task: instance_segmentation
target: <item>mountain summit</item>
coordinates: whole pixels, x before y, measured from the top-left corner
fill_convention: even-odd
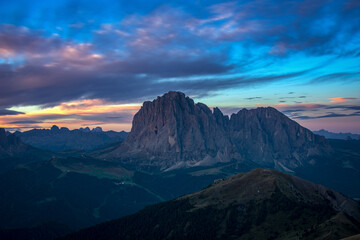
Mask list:
[[[29,146],[23,144],[21,140],[13,134],[11,134],[7,136],[4,128],[0,128],[0,158],[4,158],[9,157],[20,155],[29,149]]]
[[[146,165],[159,167],[163,169],[170,169],[179,167],[212,165],[219,162],[241,161],[250,161],[260,166],[273,167],[288,171],[307,164],[314,164],[318,158],[323,156],[329,152],[330,148],[325,139],[311,132],[275,109],[270,107],[250,110],[244,109],[230,117],[226,116],[217,108],[212,109],[201,103],[195,103],[191,98],[186,97],[184,93],[171,91],[151,102],[145,102],[133,119],[132,130],[123,144],[110,153],[110,157],[119,157],[128,163],[134,162]]]
[[[170,92],[151,102],[145,102],[139,112],[134,116],[132,129],[125,143],[121,146],[120,151],[122,155],[138,158],[148,159],[150,164],[159,165],[164,167],[168,167],[181,164],[194,165],[202,161],[210,160],[214,157],[218,161],[228,161],[230,158],[229,152],[231,152],[232,145],[225,129],[222,125],[218,123],[216,117],[206,105],[199,103],[195,104],[193,100],[179,92]]]

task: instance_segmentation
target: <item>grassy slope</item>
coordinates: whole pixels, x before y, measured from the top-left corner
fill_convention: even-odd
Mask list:
[[[70,235],[63,239],[95,239],[99,240],[104,239],[337,239],[355,234],[360,231],[359,223],[350,218],[345,214],[334,211],[326,201],[321,194],[312,191],[313,185],[279,175],[270,174],[260,179],[257,171],[256,174],[242,174],[217,183],[199,192],[182,197],[178,199],[148,207],[133,215],[109,222],[100,224]],[[262,186],[261,193],[257,191]],[[303,194],[298,196],[297,192]]]

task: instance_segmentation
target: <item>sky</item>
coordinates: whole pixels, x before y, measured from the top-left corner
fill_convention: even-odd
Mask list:
[[[106,1],[42,1],[0,0],[0,126],[12,131],[36,128],[49,128],[53,125],[71,128],[99,126],[106,130],[130,130],[133,115],[138,111],[144,101],[153,99],[169,91],[181,91],[198,102],[202,102],[211,107],[217,106],[226,114],[236,113],[239,109],[272,106],[311,130],[325,129],[330,131],[360,133],[360,0],[338,1],[327,0],[283,1],[266,0],[244,1],[219,1],[209,0],[179,1],[139,0],[127,1],[112,0]]]

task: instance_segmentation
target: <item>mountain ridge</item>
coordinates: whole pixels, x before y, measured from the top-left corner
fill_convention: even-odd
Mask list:
[[[360,140],[360,134],[354,134],[349,132],[345,133],[341,132],[337,133],[328,131],[324,129],[320,129],[322,130],[314,131],[312,132],[315,133],[315,134],[323,136],[328,139],[336,139],[349,140],[353,139],[356,140]]]
[[[213,111],[203,103],[196,103],[183,93],[171,91],[152,101],[146,101],[138,112],[134,115],[132,128],[126,140],[116,149],[107,155],[101,156],[105,158],[119,158],[126,163],[134,163],[159,167],[163,170],[167,170],[181,167],[202,166],[214,165],[219,162],[241,161],[250,161],[264,167],[273,167],[291,172],[299,166],[315,164],[318,158],[322,158],[331,152],[331,148],[324,137],[316,135],[289,118],[272,107],[252,109],[252,110],[243,109],[229,117],[223,115],[220,109],[215,107]]]
[[[22,132],[15,132],[14,134],[22,139],[23,142],[31,145],[38,148],[46,150],[55,151],[67,151],[76,149],[79,150],[94,150],[105,146],[111,144],[122,142],[127,137],[127,133],[123,131],[119,132],[111,131],[103,131],[101,127],[96,127],[91,130],[89,127],[71,130],[65,127],[60,128],[54,124],[51,129],[33,129],[28,131]]]
[[[0,128],[0,173],[1,173],[17,165],[35,161],[40,161],[49,159],[55,155],[49,151],[38,149],[25,143],[18,137],[14,134],[7,134],[4,128]]]

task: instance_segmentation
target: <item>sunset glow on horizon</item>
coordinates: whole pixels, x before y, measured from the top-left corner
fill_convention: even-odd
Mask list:
[[[105,102],[100,99],[82,99],[84,100],[74,101],[47,108],[41,108],[40,106],[24,107],[14,107],[9,110],[20,112],[18,113],[20,114],[3,116],[0,120],[0,127],[4,127],[13,131],[22,129],[26,130],[34,128],[50,128],[54,125],[58,125],[60,127],[66,127],[70,129],[75,129],[83,127],[93,127],[100,126],[105,130],[130,131],[132,116],[139,110],[140,106],[139,104],[120,104],[118,105]]]

